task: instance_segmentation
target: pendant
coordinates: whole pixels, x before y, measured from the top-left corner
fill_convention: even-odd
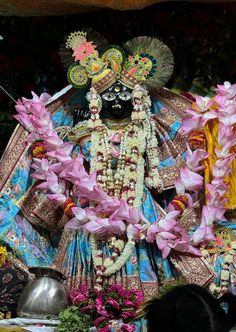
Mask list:
[[[113,132],[110,138],[110,142],[118,144],[120,143],[122,138],[121,133],[117,132],[114,133]]]
[[[119,158],[120,154],[120,149],[115,145],[111,143],[110,142],[109,151],[110,149],[110,153],[112,156],[113,157],[117,159]]]

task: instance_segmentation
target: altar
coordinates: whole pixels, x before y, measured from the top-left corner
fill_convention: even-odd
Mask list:
[[[0,152],[2,156],[0,162],[0,315],[0,331],[64,332],[97,331],[145,332],[152,308],[158,308],[156,318],[162,317],[171,308],[171,318],[166,321],[173,331],[180,306],[176,296],[167,306],[160,305],[174,289],[183,289],[185,296],[194,295],[199,308],[211,298],[213,321],[232,325],[225,303],[222,298],[229,293],[236,294],[236,101],[234,33],[234,4],[220,2],[215,4],[181,2],[181,6],[170,2],[152,0],[139,2],[137,11],[125,0],[115,4],[104,2],[91,1],[92,8],[80,1],[61,1],[59,6],[53,1],[22,2],[11,0],[8,6],[0,5],[0,15],[6,15],[0,23],[0,72],[2,81],[0,87],[0,129]],[[196,312],[195,307],[184,320],[192,324],[191,314]],[[35,15],[39,17],[18,18],[12,15]],[[199,294],[203,294],[203,301],[198,301]]]

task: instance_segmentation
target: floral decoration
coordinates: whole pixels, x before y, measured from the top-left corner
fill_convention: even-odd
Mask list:
[[[235,105],[236,97],[236,84],[232,85],[227,81],[222,85],[218,85],[216,90],[217,94],[212,98],[196,96],[191,109],[185,110],[191,115],[183,120],[182,130],[190,139],[196,149],[193,152],[188,144],[187,147],[186,166],[180,168],[179,177],[176,179],[175,186],[177,194],[169,205],[169,211],[177,211],[173,218],[169,212],[164,219],[158,221],[150,226],[147,231],[147,241],[156,239],[157,246],[162,251],[163,257],[166,257],[173,248],[180,251],[185,247],[184,251],[191,252],[195,254],[200,254],[196,247],[214,240],[213,229],[214,222],[225,220],[224,214],[226,211],[225,205],[227,201],[225,195],[229,187],[223,178],[232,170],[231,163],[235,159],[235,155],[232,150],[236,143],[236,134],[234,128],[236,121],[236,109]],[[219,148],[215,150],[217,158],[213,167],[213,178],[210,183],[206,184],[207,191],[206,200],[206,204],[203,206],[201,223],[189,240],[185,230],[180,227],[178,220],[187,207],[192,207],[194,202],[193,197],[197,198],[196,193],[201,192],[204,187],[204,179],[202,173],[205,167],[202,162],[210,156],[204,149],[204,127],[210,119],[218,119],[219,123],[218,140],[218,144]],[[226,277],[223,273],[224,282]],[[160,227],[163,223],[164,228]]]
[[[127,331],[131,332],[135,330],[135,326],[132,322],[135,317],[137,309],[139,308],[143,301],[143,293],[139,290],[127,290],[119,285],[104,285],[99,291],[97,288],[89,289],[87,285],[83,284],[78,289],[71,292],[70,296],[72,304],[78,307],[81,315],[88,315],[92,323],[97,329],[98,332],[110,331],[113,323],[112,321],[120,321],[120,327],[121,331]]]
[[[200,256],[200,251],[191,244],[187,231],[181,226],[176,218],[179,214],[171,211],[165,216],[159,219],[150,226],[149,222],[138,209],[141,201],[143,189],[144,160],[142,156],[145,146],[145,138],[153,138],[148,141],[153,152],[157,143],[154,137],[153,124],[145,120],[144,125],[140,127],[139,122],[128,125],[122,138],[116,174],[111,173],[111,152],[109,142],[120,134],[113,135],[104,125],[100,130],[93,130],[91,134],[92,147],[91,171],[89,175],[83,166],[83,157],[80,153],[74,160],[71,155],[73,144],[64,142],[53,128],[50,116],[45,107],[44,103],[50,96],[43,94],[39,97],[34,94],[32,100],[23,98],[17,103],[16,109],[19,114],[15,116],[30,133],[27,138],[27,142],[32,143],[36,141],[43,142],[46,151],[44,158],[33,158],[31,177],[39,181],[37,188],[43,191],[55,205],[63,205],[65,213],[71,217],[65,227],[72,229],[83,229],[87,232],[93,234],[91,238],[91,244],[99,285],[102,276],[107,276],[119,270],[131,255],[135,242],[145,239],[149,242],[155,241],[165,259],[172,249],[183,252],[189,252]],[[113,256],[108,259],[100,257],[99,250],[96,244],[96,239],[115,236],[129,238],[122,251],[112,244]],[[151,175],[150,182],[154,181],[155,170],[158,166],[159,161],[158,157],[149,153]],[[91,206],[83,208],[76,204],[83,199]],[[109,181],[115,181],[114,192],[109,191]],[[101,270],[96,262],[104,259]],[[194,178],[192,186],[199,187]],[[196,160],[192,161],[191,156],[193,167],[197,167]],[[194,173],[186,168],[185,173]],[[191,201],[189,195],[185,194],[189,202]],[[197,160],[201,159],[202,155],[197,155]],[[153,182],[150,186],[156,185]],[[148,102],[146,107],[150,107]],[[69,190],[72,186],[74,190]],[[121,193],[121,199],[118,198]]]
[[[217,119],[219,123],[218,138],[218,146],[220,147],[215,149],[216,156],[217,158],[213,166],[213,177],[210,183],[206,183],[207,192],[206,199],[206,204],[203,206],[201,223],[192,236],[193,243],[198,244],[206,241],[208,242],[215,239],[213,232],[213,222],[225,220],[224,214],[226,211],[225,205],[227,201],[225,195],[228,189],[228,184],[224,181],[224,177],[232,171],[231,163],[235,159],[235,155],[231,150],[236,144],[236,134],[234,128],[236,121],[236,108],[235,104],[236,98],[236,84],[232,85],[230,82],[226,82],[222,85],[217,85],[216,91],[216,95],[212,98],[196,96],[196,100],[193,104],[191,109],[185,110],[191,115],[183,120],[182,130],[186,135],[191,137],[191,133],[197,130],[203,130],[208,121],[212,119]],[[188,168],[180,169],[180,177],[177,181],[179,190],[183,193],[185,190],[198,191],[203,187],[203,176],[197,173],[204,169],[204,165],[197,166],[200,161],[208,157],[207,152],[201,149],[197,149],[192,153],[188,148],[187,164]]]
[[[144,238],[149,242],[155,241],[162,253],[163,259],[167,257],[172,249],[185,252],[201,255],[196,247],[200,243],[214,239],[212,227],[215,220],[222,220],[225,210],[224,205],[226,201],[224,195],[227,190],[227,185],[224,181],[224,176],[230,172],[230,165],[234,157],[230,149],[236,144],[236,136],[232,126],[236,122],[235,103],[236,87],[227,82],[222,86],[218,85],[216,97],[206,98],[197,96],[192,108],[186,111],[192,116],[183,121],[182,131],[188,136],[193,130],[202,130],[208,120],[217,118],[220,123],[219,127],[218,142],[221,149],[216,150],[217,159],[213,168],[213,178],[210,184],[206,184],[208,192],[206,205],[203,206],[201,224],[196,230],[191,238],[178,221],[184,209],[192,206],[193,202],[190,192],[198,192],[203,189],[204,180],[201,174],[204,169],[202,161],[210,156],[204,149],[197,149],[193,151],[187,145],[187,152],[186,165],[180,169],[179,178],[175,181],[177,196],[170,205],[168,213],[151,225],[137,209],[141,203],[144,179],[138,177],[145,172],[142,155],[145,148],[145,137],[154,138],[149,141],[151,151],[155,148],[156,144],[153,134],[153,123],[144,119],[144,126],[140,128],[138,123],[131,123],[120,138],[121,147],[119,152],[117,169],[115,174],[111,171],[112,147],[108,142],[119,138],[120,133],[110,132],[104,125],[98,130],[91,131],[92,148],[91,172],[89,175],[83,165],[83,158],[81,154],[74,160],[70,155],[73,145],[69,143],[64,143],[53,128],[52,122],[44,104],[48,97],[45,93],[39,97],[33,94],[33,100],[23,99],[18,102],[16,108],[18,112],[17,118],[30,132],[27,141],[34,143],[38,141],[45,149],[43,158],[34,158],[32,166],[33,170],[32,177],[40,181],[39,187],[56,204],[64,204],[65,213],[71,212],[72,217],[66,225],[67,228],[77,229],[82,228],[96,237],[113,236],[127,236],[129,240],[126,244],[122,252],[113,246],[114,255],[102,263],[103,271],[98,269],[98,280],[110,270],[114,273],[124,264],[130,255],[135,242]],[[77,200],[86,198],[91,203],[90,207],[82,208],[76,205]],[[100,260],[99,251],[96,245],[92,245],[94,259]],[[153,159],[150,155],[151,165],[151,170],[158,166],[158,156]],[[110,188],[116,188],[114,192],[110,190],[109,184],[112,180],[116,183]],[[68,189],[73,185],[73,193]]]
[[[89,55],[93,54],[94,51],[96,47],[92,42],[87,42],[85,39],[82,44],[77,47],[73,48],[73,56],[75,57],[75,61],[78,61],[86,59]]]

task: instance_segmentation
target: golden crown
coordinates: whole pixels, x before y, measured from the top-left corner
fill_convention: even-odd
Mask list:
[[[88,41],[86,32],[79,31],[70,34],[67,39],[66,43],[66,47],[73,50],[74,63],[69,67],[67,75],[69,81],[75,88],[82,88],[91,83],[98,92],[100,93],[110,87],[114,82],[118,80],[128,87],[133,89],[136,84],[144,84],[148,90],[155,88],[161,88],[169,79],[173,72],[174,64],[173,56],[169,48],[158,39],[149,37],[138,37],[131,40],[124,44],[122,48],[115,45],[111,45],[107,46],[98,53],[97,47],[92,41]]]

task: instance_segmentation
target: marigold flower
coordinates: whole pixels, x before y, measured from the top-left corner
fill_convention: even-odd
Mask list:
[[[7,255],[7,250],[5,246],[0,246],[0,266],[1,268],[4,264],[7,258],[8,254]]]
[[[46,158],[46,151],[47,153],[44,142],[40,141],[37,142],[33,143],[31,147],[31,149],[33,157],[40,158],[38,159]]]

